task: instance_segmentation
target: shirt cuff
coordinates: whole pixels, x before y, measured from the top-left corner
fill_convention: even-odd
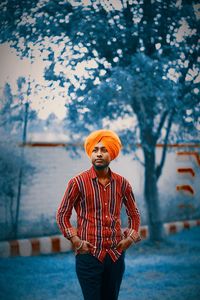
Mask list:
[[[135,243],[136,243],[142,240],[140,235],[136,230],[131,228],[129,229],[127,228],[124,232],[124,234],[123,232],[125,238],[130,237],[132,238]]]
[[[65,237],[70,240],[72,237],[77,235],[77,229],[73,227],[69,227],[71,228],[67,228],[65,231]]]

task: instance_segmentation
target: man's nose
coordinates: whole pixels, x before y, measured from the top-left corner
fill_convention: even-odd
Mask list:
[[[97,153],[97,156],[102,156],[102,153],[100,149]]]

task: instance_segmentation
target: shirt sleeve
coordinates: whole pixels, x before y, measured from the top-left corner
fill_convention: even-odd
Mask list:
[[[72,226],[70,222],[70,218],[72,213],[72,210],[76,201],[80,195],[79,189],[77,184],[74,178],[69,181],[69,182],[67,187],[60,205],[58,208],[56,215],[56,219],[58,226],[60,229],[63,235],[68,239],[72,238],[73,236],[77,235],[77,229]]]
[[[126,212],[128,217],[128,227],[124,232],[124,236],[126,237],[130,236],[134,241],[135,242],[139,242],[141,239],[139,232],[140,222],[140,215],[135,199],[131,185],[127,182],[127,185],[124,194],[124,204],[126,208]]]

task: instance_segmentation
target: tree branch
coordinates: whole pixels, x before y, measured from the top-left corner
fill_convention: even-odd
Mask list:
[[[164,142],[163,150],[160,164],[156,167],[156,174],[157,180],[158,180],[161,174],[163,166],[165,161],[167,148],[167,144],[169,135],[171,128],[174,115],[175,111],[175,109],[173,109],[169,117],[168,125],[167,126],[167,130]]]
[[[168,114],[168,113],[167,109],[165,112],[164,110],[163,116],[162,114],[161,118],[157,131],[155,135],[155,141],[157,141],[160,135],[160,133],[165,121]]]
[[[136,153],[136,151],[134,154],[136,158],[136,160],[138,160],[141,165],[144,166],[145,166],[145,164],[139,157]]]

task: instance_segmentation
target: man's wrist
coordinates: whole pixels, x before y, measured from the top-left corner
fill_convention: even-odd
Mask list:
[[[130,242],[131,240],[131,243],[135,243],[135,241],[133,237],[132,236],[128,236],[127,238]]]
[[[132,229],[132,231],[131,229],[128,235],[129,236],[133,239],[134,243],[136,243],[142,240],[141,239],[141,238],[139,234],[136,230]]]
[[[74,236],[70,238],[70,240],[72,244],[75,248],[78,248],[80,244],[81,240],[78,236]]]
[[[84,241],[81,240],[78,246],[75,247],[75,248],[77,251],[81,249],[83,245]]]

